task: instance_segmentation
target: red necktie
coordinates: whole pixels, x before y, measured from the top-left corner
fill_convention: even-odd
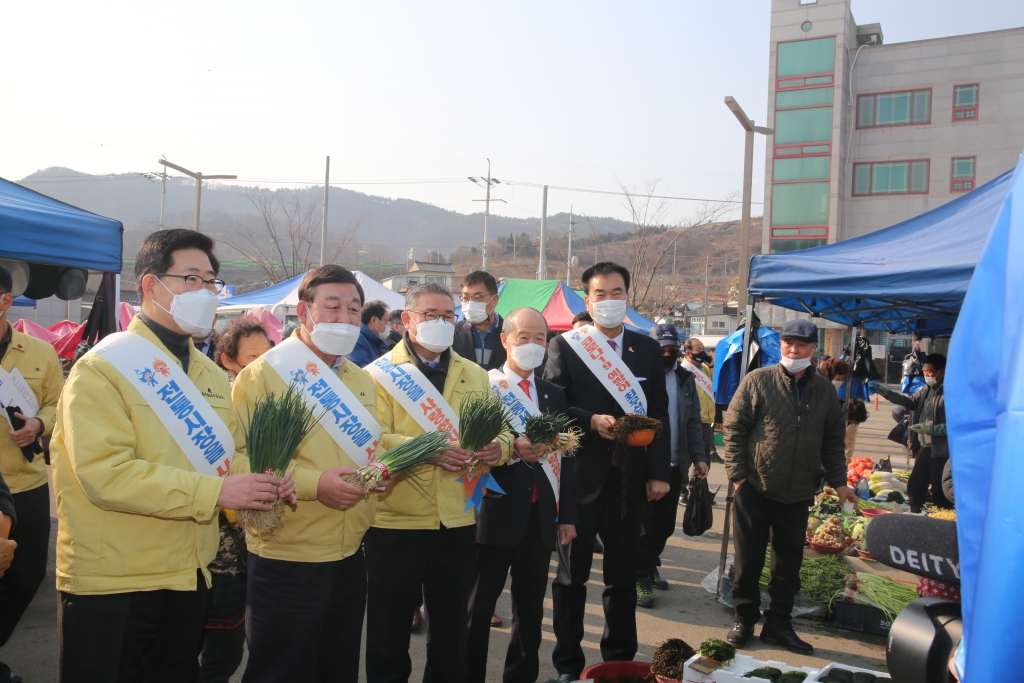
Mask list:
[[[530,382],[526,379],[522,379],[518,384],[528,398],[532,398],[530,390]],[[538,497],[537,485],[534,482],[531,497],[531,503],[537,503]]]

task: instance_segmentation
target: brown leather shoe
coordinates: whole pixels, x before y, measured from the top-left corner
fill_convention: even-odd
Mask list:
[[[490,622],[490,627],[494,628],[498,628],[502,627],[503,623],[500,617],[496,615],[492,615]]]
[[[412,631],[417,631],[422,627],[423,621],[422,613],[420,609],[416,609],[413,616],[412,623]]]

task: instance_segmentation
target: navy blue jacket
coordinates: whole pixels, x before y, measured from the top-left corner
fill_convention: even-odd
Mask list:
[[[361,328],[360,335],[354,349],[346,358],[362,368],[371,363],[388,351],[384,342],[367,324],[361,322]]]

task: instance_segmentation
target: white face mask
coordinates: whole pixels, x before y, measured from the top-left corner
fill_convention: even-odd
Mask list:
[[[845,382],[845,379],[841,380],[832,380],[832,383],[834,387],[838,388],[842,386]]]
[[[380,334],[381,339],[387,339],[389,336],[392,330],[390,324],[386,325],[384,330]]]
[[[487,310],[487,306],[489,302],[482,302],[470,301],[462,304],[462,309],[465,319],[472,324],[482,323],[489,318]]]
[[[217,295],[205,288],[196,291],[179,294],[174,294],[169,310],[164,308],[154,300],[157,306],[172,316],[175,322],[184,333],[190,336],[207,336],[212,328],[219,303]],[[157,278],[166,290],[171,291],[161,280]]]
[[[518,367],[524,370],[532,370],[539,366],[543,361],[546,351],[545,347],[534,343],[530,343],[510,347],[510,355],[512,359]]]
[[[211,327],[199,331],[193,335],[193,339],[203,341],[207,340],[213,332],[213,328]]]
[[[811,361],[810,357],[794,359],[784,356],[782,356],[779,363],[785,368],[792,373],[796,373],[806,369],[811,365]]]
[[[597,301],[593,303],[593,316],[598,325],[604,328],[609,329],[618,327],[625,319],[627,313],[628,305],[626,299],[620,300],[609,300]]]
[[[312,342],[322,353],[334,356],[345,356],[351,353],[358,339],[361,330],[359,326],[352,325],[345,323],[314,323],[313,330],[309,331]],[[313,317],[309,313],[310,321]]]
[[[934,386],[938,384],[938,378],[933,376],[931,377],[925,376],[925,381],[927,386]]]
[[[454,337],[455,326],[439,317],[436,321],[431,322],[425,321],[418,324],[416,329],[415,338],[420,345],[434,353],[441,353],[452,345]]]

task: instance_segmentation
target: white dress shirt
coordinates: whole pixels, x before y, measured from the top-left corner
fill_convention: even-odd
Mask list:
[[[623,341],[625,329],[624,325],[622,325],[619,334],[615,337],[608,337],[595,326],[596,332],[608,340],[614,342],[615,351],[620,358],[623,356]]]
[[[524,378],[510,369],[506,363],[501,369],[508,381],[512,384],[519,386],[520,382],[525,379],[529,382],[530,389],[529,396],[534,403],[539,407],[537,388],[535,380],[535,374],[532,370],[528,378]]]

